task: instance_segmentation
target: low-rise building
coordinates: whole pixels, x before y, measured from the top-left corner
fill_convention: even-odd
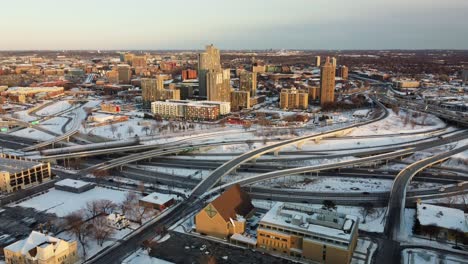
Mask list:
[[[119,230],[123,229],[129,226],[130,225],[130,221],[124,215],[117,213],[112,213],[107,216],[107,223],[109,226]]]
[[[77,249],[77,241],[67,241],[50,236],[33,230],[30,235],[26,239],[18,241],[4,248],[5,262],[8,264],[27,264],[31,263],[38,264],[75,264],[79,259]]]
[[[308,107],[308,102],[309,96],[307,91],[299,89],[299,90],[295,88],[290,88],[292,89],[283,89],[281,90],[280,99],[280,108],[285,109],[307,109]]]
[[[119,105],[108,103],[103,103],[99,106],[101,106],[101,111],[105,112],[114,113],[120,113],[121,111],[121,107]]]
[[[420,86],[420,82],[415,80],[397,80],[393,82],[393,83],[396,89],[415,88],[419,88]]]
[[[162,211],[163,210],[173,205],[174,204],[177,197],[176,195],[158,193],[154,192],[144,197],[139,200],[139,203],[141,206],[148,207]]]
[[[92,183],[87,182],[79,180],[68,179],[64,179],[64,180],[59,181],[54,184],[55,189],[74,193],[82,193],[92,189],[96,186]]]
[[[468,214],[465,214],[463,210],[428,204],[418,202],[416,215],[417,221],[415,227],[416,232],[422,234],[431,236],[441,240],[448,240],[462,242],[468,244]]]
[[[216,120],[222,115],[227,115],[230,111],[230,102],[197,101],[181,100],[168,100],[165,102],[152,102],[151,107],[152,113],[167,118],[184,118],[194,120]]]
[[[0,192],[12,192],[24,189],[34,185],[37,185],[50,180],[52,176],[51,174],[50,163],[41,163],[24,158],[6,154],[0,154]]]
[[[257,233],[257,246],[260,248],[314,261],[320,263],[328,263],[337,264],[350,263],[358,238],[358,230],[359,218],[354,216],[292,204],[287,203],[277,202],[265,216],[261,219]]]
[[[221,238],[226,238],[234,234],[243,234],[245,231],[246,223],[246,219],[253,213],[254,209],[250,198],[247,193],[242,190],[239,185],[234,185],[210,203],[197,214],[195,218],[196,230],[198,233]]]

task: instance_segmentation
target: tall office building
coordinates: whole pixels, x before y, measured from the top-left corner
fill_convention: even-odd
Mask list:
[[[130,53],[126,53],[125,55],[124,53],[124,62],[130,65],[132,65],[133,59],[134,58],[134,54]]]
[[[250,93],[250,97],[255,97],[257,92],[257,73],[255,72],[253,73],[244,71],[240,73],[240,81],[239,90],[244,91],[246,91]]]
[[[221,69],[220,56],[220,51],[211,44],[206,46],[206,51],[204,52],[199,54],[199,70],[214,70]]]
[[[147,66],[146,57],[147,56],[137,56],[135,55],[132,60],[132,66],[135,67],[145,67]]]
[[[199,65],[198,69],[199,81],[199,96],[205,97],[211,101],[217,101],[230,102],[230,69],[223,70],[221,67],[220,56],[220,51],[212,45],[208,45],[205,52],[199,54]]]
[[[163,76],[159,75],[155,78],[142,78],[141,80],[142,96],[143,102],[145,107],[150,107],[151,103],[157,100],[158,100],[160,92],[164,89],[164,81]]]
[[[129,65],[127,64],[119,64],[117,67],[119,84],[120,83],[124,84],[128,84],[130,83],[131,75],[131,70]]]
[[[336,68],[337,64],[337,59],[334,57],[331,58],[331,63],[334,68]]]
[[[347,67],[343,65],[342,65],[338,67],[336,72],[336,76],[342,78],[344,80],[348,79],[348,67]]]
[[[321,67],[321,71],[320,73],[321,77],[320,90],[320,103],[323,107],[324,104],[334,102],[335,98],[334,99],[335,77],[335,71],[329,57],[327,57],[325,64]]]
[[[205,73],[206,87],[207,98],[209,101],[213,101],[230,102],[230,95],[231,91],[230,84],[230,69],[220,69],[216,70],[210,70]]]
[[[462,79],[463,85],[466,85],[468,82],[468,69],[463,69],[462,72]]]
[[[315,59],[315,65],[316,67],[320,67],[321,63],[321,57],[320,56],[316,56]]]

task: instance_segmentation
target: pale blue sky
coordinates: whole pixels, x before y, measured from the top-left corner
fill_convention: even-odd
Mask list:
[[[3,0],[0,6],[0,50],[25,49],[202,49],[205,44],[212,43],[223,49],[265,49],[269,48],[304,49],[421,49],[444,48],[468,49],[468,0],[233,0],[78,0]]]

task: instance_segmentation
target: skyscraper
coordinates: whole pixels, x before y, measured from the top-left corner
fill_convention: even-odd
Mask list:
[[[325,64],[321,67],[321,71],[320,73],[321,77],[320,90],[320,102],[321,106],[326,105],[324,104],[329,103],[334,102],[335,98],[334,99],[335,77],[335,71],[329,57],[327,57]]]
[[[337,68],[336,76],[342,78],[344,80],[348,79],[348,67],[347,67],[343,65],[342,65]]]
[[[117,66],[118,74],[118,79],[120,83],[125,84],[129,84],[130,82],[131,74],[131,70],[129,65],[127,64],[120,64]]]
[[[228,69],[223,70],[221,67],[220,56],[220,51],[212,45],[208,45],[205,52],[199,54],[199,96],[206,97],[210,101],[217,101],[230,102],[230,70]]]
[[[334,68],[336,68],[337,64],[337,59],[334,57],[331,58],[331,63]]]
[[[315,59],[315,65],[316,67],[320,67],[321,63],[321,57],[320,56],[316,56]]]
[[[250,97],[254,97],[256,96],[257,88],[257,73],[255,72],[253,73],[244,71],[240,73],[240,81],[239,90],[244,91],[246,91],[250,93]]]
[[[149,107],[151,106],[151,102],[158,100],[160,92],[164,89],[164,81],[163,76],[159,75],[155,78],[142,78],[141,80],[142,96],[144,106],[148,108]]]
[[[209,101],[213,101],[230,102],[230,91],[231,93],[230,84],[230,69],[220,69],[218,70],[210,70],[205,73],[206,81],[207,97]]]

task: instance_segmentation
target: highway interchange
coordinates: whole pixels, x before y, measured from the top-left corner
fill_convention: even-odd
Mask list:
[[[467,130],[459,129],[448,132],[441,129],[425,139],[388,146],[354,148],[352,152],[347,152],[342,149],[334,149],[327,153],[308,151],[281,151],[287,146],[295,145],[299,147],[307,141],[344,136],[350,129],[382,120],[388,116],[388,112],[381,102],[389,104],[395,101],[379,96],[372,99],[382,110],[380,115],[371,120],[343,126],[329,131],[287,139],[277,138],[270,144],[243,153],[231,159],[209,160],[198,160],[169,156],[173,154],[190,155],[191,151],[210,146],[245,144],[245,141],[226,140],[203,143],[194,143],[208,135],[200,135],[165,144],[144,145],[133,144],[98,147],[80,151],[74,151],[73,146],[68,148],[66,153],[51,155],[42,155],[36,150],[70,138],[78,132],[76,128],[43,143],[36,143],[29,140],[7,135],[0,140],[2,147],[31,151],[24,154],[42,160],[56,160],[89,157],[90,166],[83,169],[80,173],[92,173],[96,171],[117,168],[123,169],[120,174],[131,178],[148,179],[147,181],[180,186],[191,189],[191,193],[186,199],[135,231],[125,238],[104,250],[85,263],[115,263],[137,248],[145,240],[154,237],[152,230],[159,226],[170,226],[185,216],[203,208],[207,198],[221,192],[233,184],[238,183],[245,187],[252,197],[258,199],[320,204],[325,199],[334,200],[337,204],[358,205],[368,201],[381,206],[388,204],[387,221],[382,239],[386,241],[382,246],[385,252],[376,257],[382,258],[398,251],[402,222],[402,214],[406,203],[413,203],[418,199],[431,199],[467,193],[466,185],[459,185],[460,182],[466,182],[467,175],[457,175],[449,174],[443,179],[421,170],[447,159],[452,155],[468,150],[467,146],[457,147],[409,165],[399,172],[383,174],[379,169],[359,169],[360,166],[371,167],[425,150],[454,143],[468,139]],[[293,191],[267,187],[259,187],[256,183],[293,175],[306,175],[310,173],[317,173],[325,176],[356,177],[356,173],[363,177],[395,179],[392,188],[389,192],[373,192],[366,194],[359,192],[339,193],[335,192]],[[211,173],[203,179],[187,178],[142,170],[137,166],[130,164],[136,162],[146,165],[176,167],[188,166],[201,169],[210,169]],[[286,165],[282,166],[264,164],[269,161],[288,162],[290,155],[305,156],[294,160],[303,159],[341,158],[352,155],[354,159],[321,165],[299,167]],[[418,190],[407,191],[407,186],[414,176],[416,180],[432,181],[447,184],[442,192],[438,189]],[[235,181],[225,181],[226,176],[235,171],[246,171],[257,174]],[[104,155],[117,154],[121,156],[106,160]],[[28,127],[29,124],[18,120],[8,120]],[[390,259],[380,259],[378,263],[392,263]],[[446,115],[451,113],[442,112],[439,117],[449,119]],[[273,160],[262,158],[268,156],[274,155]],[[440,169],[440,175],[444,175],[446,170]],[[458,119],[458,124],[464,124],[464,120]],[[422,109],[411,105],[412,109]]]

